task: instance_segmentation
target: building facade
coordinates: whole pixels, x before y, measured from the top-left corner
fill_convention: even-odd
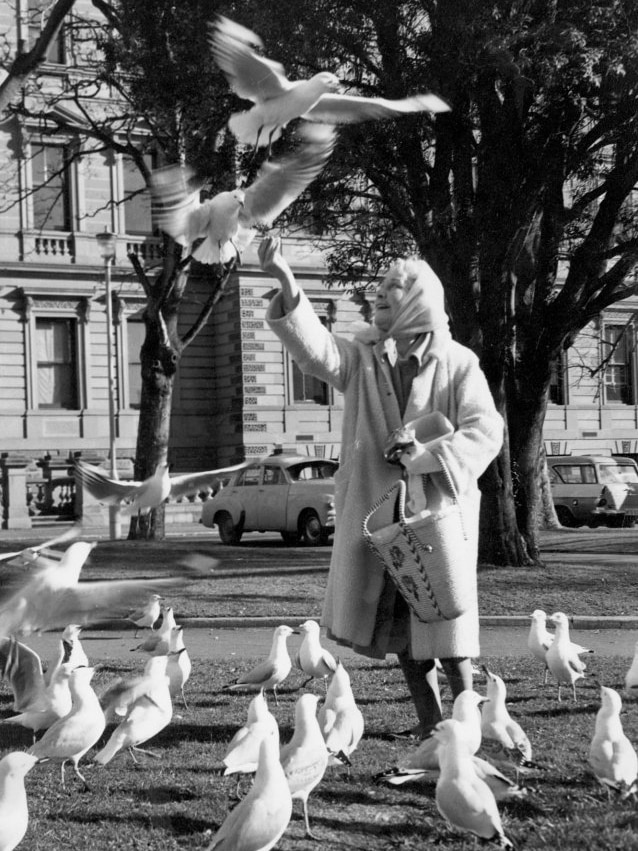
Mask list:
[[[114,404],[114,429],[118,466],[121,476],[131,476],[136,442],[141,383],[139,350],[143,339],[145,297],[128,258],[134,254],[148,269],[160,263],[160,241],[154,231],[149,200],[139,173],[130,160],[97,144],[76,158],[70,155],[82,134],[82,114],[59,103],[46,126],[7,116],[0,124],[0,476],[2,527],[27,527],[37,520],[73,516],[75,499],[70,467],[77,456],[99,463],[107,459],[111,437],[110,398]],[[302,375],[264,322],[273,281],[262,275],[252,246],[207,326],[184,352],[174,389],[169,458],[175,472],[208,469],[268,453],[277,445],[306,454],[338,458],[342,413],[342,395],[313,378]],[[627,300],[586,329],[554,371],[545,429],[547,454],[602,452],[638,456],[638,375],[634,324],[636,303]],[[326,288],[323,255],[302,237],[284,237],[284,251],[324,323],[337,334],[349,334],[352,321],[361,318],[359,306],[346,293]],[[9,43],[32,45],[39,34],[49,6],[42,0],[0,1],[0,26]],[[64,28],[50,47],[43,76],[54,92],[57,79],[69,72],[69,44]],[[117,236],[115,260],[110,270],[113,299],[112,329],[106,320],[106,268],[98,250],[96,235],[106,230]],[[205,280],[192,276],[182,306],[181,321],[185,330],[193,322],[207,296]],[[55,112],[78,132],[55,133]],[[86,0],[78,0],[77,9],[92,8]],[[109,349],[114,361],[109,376]]]

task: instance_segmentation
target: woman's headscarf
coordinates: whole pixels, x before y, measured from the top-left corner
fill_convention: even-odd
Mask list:
[[[400,303],[394,320],[387,332],[383,332],[374,325],[356,332],[357,339],[373,342],[390,337],[395,339],[412,338],[431,331],[447,328],[449,323],[448,317],[445,311],[443,287],[439,279],[427,262],[417,258],[396,260],[390,267],[384,279],[391,275],[397,275],[405,285],[405,295]]]

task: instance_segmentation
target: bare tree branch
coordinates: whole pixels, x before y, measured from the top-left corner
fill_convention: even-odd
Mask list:
[[[55,37],[66,15],[74,5],[75,0],[56,0],[45,25],[33,48],[25,53],[19,52],[10,67],[7,76],[0,85],[0,113],[4,111],[12,102],[28,79],[45,60],[48,48]]]

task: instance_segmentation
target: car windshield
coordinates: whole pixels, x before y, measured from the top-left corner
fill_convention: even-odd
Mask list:
[[[611,464],[601,464],[599,468],[599,474],[600,482],[605,484],[616,483],[638,483],[638,469],[632,464],[613,463]]]
[[[332,479],[337,465],[333,462],[321,461],[313,461],[311,462],[302,462],[288,466],[288,473],[294,481],[302,481],[322,479]]]

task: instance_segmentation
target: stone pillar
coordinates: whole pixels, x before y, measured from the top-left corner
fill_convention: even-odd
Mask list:
[[[82,524],[85,529],[101,529],[108,528],[108,508],[97,501],[87,489],[82,487],[80,483],[76,480],[75,491],[75,512],[76,516],[82,519]],[[81,453],[77,453],[75,457],[95,466],[101,466],[105,460],[105,456],[93,455],[85,455]]]
[[[27,467],[31,464],[31,459],[24,456],[15,455],[11,456],[4,452],[0,461],[2,476],[3,510],[2,527],[6,529],[30,529],[32,524],[27,507]]]

